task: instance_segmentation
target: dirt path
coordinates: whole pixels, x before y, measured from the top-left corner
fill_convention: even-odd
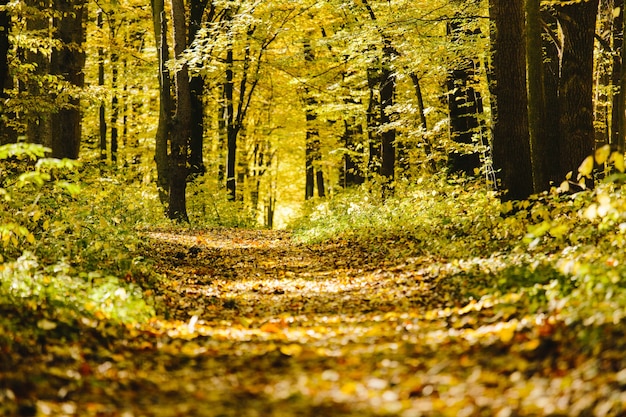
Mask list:
[[[477,306],[463,288],[466,278],[451,264],[432,259],[398,259],[391,261],[343,242],[313,246],[297,245],[287,233],[267,231],[217,230],[188,233],[153,231],[146,233],[146,255],[164,278],[158,288],[149,291],[165,305],[158,318],[145,325],[109,328],[66,346],[58,341],[48,345],[44,357],[25,357],[16,372],[29,374],[27,386],[13,384],[22,404],[14,415],[61,415],[134,417],[143,416],[282,416],[405,416],[541,415],[564,410],[575,416],[591,407],[580,402],[600,389],[610,389],[611,380],[598,385],[597,374],[585,379],[583,372],[599,360],[558,348],[556,325],[531,323],[511,304]],[[577,383],[552,384],[556,373]]]

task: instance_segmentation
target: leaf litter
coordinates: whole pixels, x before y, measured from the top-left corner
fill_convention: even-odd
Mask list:
[[[6,329],[12,342],[0,344],[0,414],[22,416],[353,416],[596,415],[620,415],[626,408],[626,375],[624,327],[618,321],[589,327],[562,314],[564,306],[541,299],[546,290],[541,284],[498,292],[492,286],[506,263],[498,257],[471,261],[443,259],[425,255],[412,258],[393,258],[341,239],[319,244],[297,244],[288,232],[217,229],[201,231],[155,230],[145,232],[144,256],[152,260],[161,278],[155,288],[144,286],[146,296],[154,297],[159,314],[147,321],[122,325],[85,319],[73,324],[73,332],[47,318],[39,318],[31,338],[15,330]]]

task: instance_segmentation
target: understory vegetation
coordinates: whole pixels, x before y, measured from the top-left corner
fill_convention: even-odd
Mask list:
[[[137,171],[134,182],[106,168],[43,158],[44,150],[34,145],[1,146],[2,169],[0,224],[0,415],[254,415],[255,410],[266,415],[616,415],[626,411],[626,359],[623,354],[626,310],[626,177],[618,173],[600,181],[593,190],[545,193],[520,202],[502,202],[482,181],[443,175],[423,177],[397,187],[395,196],[382,201],[366,186],[309,202],[287,232],[249,231],[252,218],[217,195],[190,204],[191,228],[166,222],[156,191]]]

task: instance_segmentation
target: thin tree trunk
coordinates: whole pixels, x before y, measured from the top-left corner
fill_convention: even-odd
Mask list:
[[[382,153],[381,136],[379,130],[380,124],[381,106],[379,98],[380,91],[378,87],[380,84],[381,76],[380,71],[376,68],[368,68],[367,73],[368,87],[369,93],[368,106],[366,114],[366,118],[368,141],[369,148],[368,171],[369,176],[381,174],[381,161]]]
[[[104,162],[107,158],[107,134],[106,111],[106,105],[104,100],[102,100],[99,107],[99,140],[100,160]],[[105,56],[103,47],[99,46],[97,49],[98,59],[98,85],[102,87],[105,85]],[[97,15],[97,26],[100,32],[103,32],[104,27],[103,20],[103,10],[98,8]]]
[[[155,137],[155,154],[154,159],[156,164],[157,176],[157,185],[161,203],[165,204],[168,202],[169,182],[170,173],[169,168],[168,143],[170,137],[171,127],[171,116],[172,104],[170,74],[166,64],[169,59],[167,35],[167,22],[164,9],[164,0],[151,0],[152,14],[156,44],[158,55],[159,77],[159,115],[157,131]]]
[[[0,97],[5,98],[5,90],[9,77],[9,68],[8,55],[11,45],[9,37],[11,29],[11,17],[6,7],[9,3],[8,0],[0,0],[0,5],[2,8],[0,11]]]
[[[549,163],[546,130],[547,126],[544,85],[542,36],[543,29],[540,13],[540,0],[526,0],[526,45],[528,80],[528,107],[529,129],[533,175],[533,189],[536,194],[550,188],[550,182],[548,167]]]
[[[190,173],[194,175],[202,175],[207,171],[203,161],[204,116],[204,105],[203,101],[204,87],[204,80],[201,75],[196,74],[191,76],[190,80],[191,102],[191,130],[189,156],[189,165]],[[190,13],[189,30],[188,47],[192,44],[201,26],[202,16],[209,0],[190,0]]]
[[[411,71],[410,76],[414,88],[418,106],[419,121],[419,125],[422,130],[425,134],[428,128],[423,97],[420,80],[416,73],[412,72]],[[429,162],[428,165],[429,169],[434,172],[436,170],[436,166],[434,160],[430,157],[432,157],[432,146],[428,139],[424,135],[422,142],[424,149],[425,155]]]
[[[384,194],[388,196],[393,194],[395,175],[396,145],[396,129],[391,127],[392,121],[392,108],[394,104],[396,82],[396,78],[392,66],[392,62],[397,54],[395,50],[391,45],[389,40],[385,38],[384,43],[382,61],[382,74],[380,87],[381,115],[380,119],[383,130],[381,144],[382,157],[381,162],[381,174],[385,181]]]
[[[319,197],[325,197],[325,191],[323,171],[319,168],[315,167],[316,162],[320,161],[320,144],[319,133],[315,123],[317,120],[317,115],[314,108],[317,104],[317,100],[313,97],[308,88],[305,87],[304,93],[306,128],[305,165],[305,199],[309,199],[314,197],[315,186],[317,183],[317,192]],[[310,40],[305,39],[303,43],[304,60],[308,64],[314,61],[315,57],[312,48]]]
[[[171,169],[169,195],[169,205],[168,212],[169,218],[181,222],[189,222],[186,207],[186,187],[188,171],[187,167],[188,151],[188,144],[190,135],[191,107],[189,79],[187,67],[184,63],[175,73],[176,107],[174,128],[172,132],[170,153],[171,157]],[[176,57],[180,56],[187,47],[185,9],[183,0],[172,0],[172,14],[174,45],[174,52]]]
[[[626,30],[626,19],[624,19],[624,0],[615,0],[614,8],[619,8],[619,15],[614,18],[613,25],[613,48],[620,53],[614,53],[612,76],[612,83],[614,87],[614,92],[612,110],[612,125],[611,144],[614,149],[623,152],[626,150],[624,145],[626,134],[625,123],[624,125],[626,106],[626,93],[626,66],[623,61],[626,56],[626,38],[623,31]]]
[[[111,149],[111,161],[115,167],[118,157],[118,124],[119,109],[118,88],[119,56],[116,51],[115,42],[115,27],[116,21],[114,15],[115,12],[112,12],[109,19],[109,23],[111,38],[114,46],[111,49],[110,57],[111,65],[111,90],[112,94],[111,105],[111,117],[110,121],[111,129],[111,137],[110,141]]]
[[[234,121],[234,113],[233,92],[234,88],[233,57],[233,50],[232,39],[230,39],[227,48],[225,64],[226,66],[226,77],[224,85],[225,113],[224,118],[226,122],[227,156],[226,183],[230,202],[236,200],[236,166],[237,144],[237,133]]]

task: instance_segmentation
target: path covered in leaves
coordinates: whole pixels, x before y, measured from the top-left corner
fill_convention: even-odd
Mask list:
[[[28,352],[11,352],[11,369],[2,369],[6,386],[3,410],[9,415],[152,416],[411,416],[616,415],[626,410],[626,364],[623,358],[624,334],[620,325],[598,326],[590,336],[602,341],[587,347],[581,341],[580,328],[536,307],[532,312],[520,291],[490,297],[485,277],[499,273],[494,260],[459,260],[423,258],[389,258],[341,241],[313,246],[296,244],[287,233],[267,231],[216,230],[199,232],[147,231],[145,256],[152,258],[163,279],[158,288],[145,288],[147,295],[157,297],[163,308],[158,317],[146,324],[101,327],[87,322],[81,340],[39,339]]]

